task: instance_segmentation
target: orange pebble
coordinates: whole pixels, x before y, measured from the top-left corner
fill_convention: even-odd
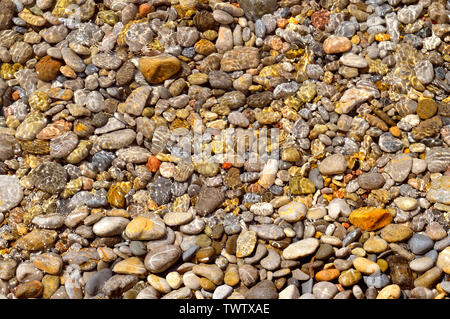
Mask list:
[[[17,100],[20,98],[19,93],[18,91],[14,91],[12,94],[12,99],[16,101]]]
[[[389,131],[392,135],[396,137],[400,137],[401,135],[401,131],[397,126],[393,126],[391,127],[390,127]]]
[[[382,41],[386,41],[390,39],[390,36],[388,34],[382,33],[380,33],[375,35],[375,40],[380,42]]]
[[[326,269],[322,270],[317,273],[316,273],[315,277],[317,281],[331,281],[335,279],[340,276],[340,271],[337,269],[332,268],[330,269]]]
[[[342,222],[342,226],[345,228],[349,228],[350,226],[348,223],[344,222],[343,224]]]
[[[151,172],[156,173],[160,167],[161,161],[159,160],[154,156],[150,156],[146,165],[146,166]]]
[[[139,15],[143,17],[144,16],[145,16],[149,13],[155,11],[154,7],[150,4],[148,3],[144,3],[139,6]]]
[[[232,166],[232,164],[228,162],[226,162],[222,164],[222,168],[227,170],[231,168]]]
[[[344,194],[340,191],[339,190],[335,192],[334,195],[337,199],[338,198],[342,199],[344,196]]]
[[[278,20],[277,25],[280,28],[284,29],[288,23],[289,23],[287,19],[281,18],[283,19]]]

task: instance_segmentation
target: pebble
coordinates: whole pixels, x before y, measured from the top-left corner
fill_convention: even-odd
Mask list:
[[[358,183],[360,187],[367,190],[378,189],[382,187],[385,183],[385,179],[382,174],[378,173],[365,173],[367,174],[363,174],[358,177]]]
[[[151,57],[146,57],[139,59],[139,69],[142,73],[147,81],[151,84],[156,84],[160,83],[169,78],[175,74],[179,71],[181,66],[180,61],[176,58],[171,56],[165,55],[161,55],[157,56]]]
[[[410,238],[413,234],[413,230],[409,227],[403,225],[397,224],[389,224],[381,230],[381,237],[388,242],[402,242]]]
[[[104,217],[93,225],[93,232],[98,236],[105,237],[117,235],[120,235],[124,229],[125,229],[129,222],[129,220],[125,218],[121,217]]]
[[[364,68],[368,66],[368,63],[364,58],[353,53],[346,53],[340,58],[340,62],[346,66],[350,67],[359,68]]]
[[[442,274],[442,269],[436,266],[427,271],[416,279],[414,281],[414,286],[417,287],[422,287],[429,288],[433,287],[435,283],[439,280]]]
[[[181,253],[180,249],[176,246],[172,245],[166,245],[162,245],[157,247],[151,250],[146,256],[144,261],[145,267],[149,270],[154,273],[159,273],[163,272],[173,265],[180,257]]]
[[[308,238],[299,241],[290,245],[283,250],[283,254],[282,255],[285,259],[289,259],[293,260],[310,255],[315,252],[315,251],[319,246],[319,240],[318,240],[314,238]]]
[[[401,295],[401,290],[399,286],[394,284],[385,287],[379,292],[376,298],[377,299],[399,299]]]
[[[338,291],[337,287],[333,284],[329,282],[317,282],[313,287],[312,292],[316,299],[332,299],[338,293]]]
[[[448,247],[447,246],[444,250],[439,253],[436,263],[436,265],[442,269],[446,274],[449,274],[450,270],[450,248]]]
[[[247,291],[245,295],[246,299],[277,299],[278,297],[278,293],[276,288],[273,282],[268,280],[263,280],[258,283]]]
[[[347,163],[344,156],[339,154],[334,154],[330,156],[321,161],[318,167],[321,174],[325,175],[329,175],[340,174],[345,172],[347,168]]]
[[[231,295],[233,291],[233,287],[226,285],[220,285],[222,286],[218,286],[214,291],[212,299],[225,299]]]
[[[327,54],[334,54],[346,52],[350,50],[352,46],[351,42],[348,38],[340,36],[331,36],[324,41],[323,46],[324,52]]]
[[[434,265],[434,261],[429,257],[422,257],[414,260],[409,263],[410,268],[414,271],[420,273],[424,272],[428,270]]]
[[[392,216],[387,210],[383,209],[376,208],[370,207],[363,207],[355,210],[351,212],[349,216],[349,220],[352,224],[365,230],[369,230],[370,231],[374,230],[379,229],[389,224],[392,220]]]
[[[433,66],[430,61],[426,60],[424,60],[417,63],[414,70],[415,70],[417,78],[422,84],[427,84],[431,82],[433,80],[434,76],[434,71]]]
[[[278,209],[278,213],[280,217],[288,222],[296,222],[304,218],[306,214],[307,209],[305,205],[303,203],[299,202],[292,202],[288,204],[283,206]]]
[[[415,234],[409,239],[408,244],[409,248],[413,253],[417,255],[421,255],[427,252],[431,249],[432,249],[434,244],[433,240],[426,235],[424,234]]]
[[[19,204],[23,197],[23,189],[18,178],[14,176],[4,175],[0,175],[0,212],[4,212],[9,210],[15,207]]]
[[[448,53],[446,47],[449,20],[446,6],[436,1],[391,0],[302,2],[297,0],[243,0],[228,2],[187,0],[140,3],[104,2],[97,11],[93,1],[80,2],[81,21],[71,19],[66,13],[70,0],[15,1],[1,0],[0,5],[0,98],[3,106],[0,119],[0,221],[1,225],[0,296],[9,298],[78,299],[93,298],[122,299],[241,299],[245,298],[302,299],[446,298],[450,239],[446,227],[450,202],[448,165],[449,161]],[[267,134],[271,143],[260,143]]]
[[[195,265],[192,269],[192,270],[196,275],[205,277],[210,280],[210,281],[216,285],[220,285],[223,280],[224,276],[224,274],[220,268],[216,265],[213,265],[202,264],[198,265]]]
[[[366,258],[362,257],[358,257],[353,260],[353,264],[354,268],[364,274],[369,275],[380,271],[378,264]]]
[[[367,241],[364,242],[364,250],[369,253],[381,253],[387,250],[388,248],[388,243],[383,239],[379,237],[375,236],[374,237],[370,237]]]
[[[255,245],[257,241],[257,237],[255,232],[253,231],[242,231],[239,236],[237,240],[236,257],[241,258],[251,255],[255,247]]]

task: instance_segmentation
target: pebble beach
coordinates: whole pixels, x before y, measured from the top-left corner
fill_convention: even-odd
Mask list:
[[[429,0],[0,0],[0,299],[450,299],[450,1]]]

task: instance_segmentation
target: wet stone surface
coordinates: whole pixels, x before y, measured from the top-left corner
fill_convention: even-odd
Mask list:
[[[450,96],[449,4],[444,1],[416,0],[319,1],[271,0],[206,1],[202,0],[150,0],[146,1],[0,0],[0,299],[448,299],[450,291]]]

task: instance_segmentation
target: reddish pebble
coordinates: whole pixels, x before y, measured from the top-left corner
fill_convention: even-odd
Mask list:
[[[275,36],[275,37],[272,38],[269,43],[270,47],[274,50],[281,50],[283,46],[283,42],[282,42],[281,38]]]
[[[85,190],[91,190],[93,186],[94,180],[90,178],[85,177],[83,176],[84,178],[82,180],[82,189]]]
[[[148,13],[156,11],[155,10],[155,8],[150,4],[146,3],[139,5],[139,15],[142,17],[146,16]]]
[[[15,102],[16,101],[20,98],[19,93],[18,91],[14,91],[12,94],[12,98]]]
[[[222,164],[222,168],[227,170],[232,167],[232,164],[228,162],[226,162]]]
[[[325,53],[328,54],[332,54],[341,53],[349,51],[352,47],[352,43],[351,42],[348,38],[339,36],[331,36],[325,40],[323,44],[323,48]]]
[[[311,19],[311,24],[315,27],[321,30],[323,30],[330,20],[330,12],[329,12],[324,9],[321,10],[316,12],[312,14]]]
[[[161,164],[161,161],[156,158],[155,156],[150,156],[152,157],[149,157],[148,161],[146,165],[146,166],[151,172],[156,173],[158,170]]]

